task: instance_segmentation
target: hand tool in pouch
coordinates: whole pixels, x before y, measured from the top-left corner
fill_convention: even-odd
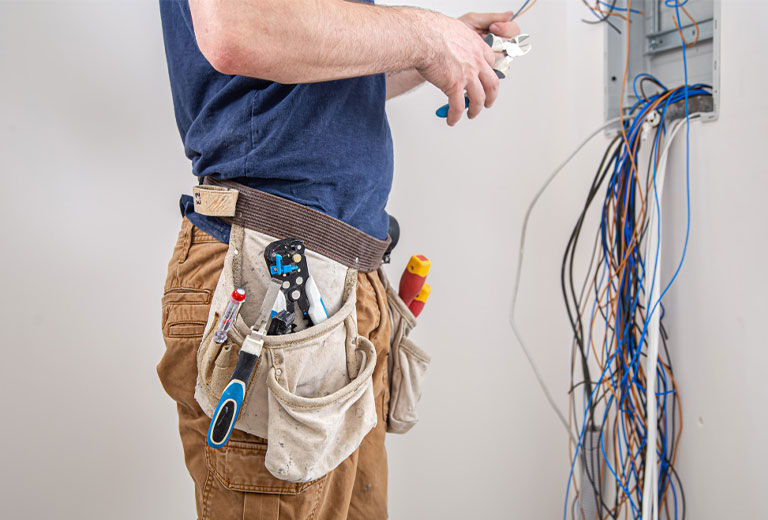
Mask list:
[[[399,294],[406,306],[409,306],[422,289],[425,283],[426,277],[431,266],[431,262],[425,255],[413,255],[410,259],[401,277],[399,287]]]
[[[274,241],[266,247],[264,255],[271,277],[282,282],[282,300],[279,296],[273,311],[273,317],[283,309],[294,313],[294,304],[298,304],[299,309],[304,319],[308,322],[309,326],[315,325],[327,319],[328,315],[326,308],[315,282],[308,269],[306,259],[306,249],[302,240],[291,238]]]
[[[243,289],[239,288],[234,290],[226,307],[217,325],[217,329],[214,334],[213,337],[214,342],[221,344],[225,342],[227,338],[227,334],[233,325],[239,310],[246,297],[246,293]]]
[[[409,308],[415,317],[418,317],[422,311],[432,290],[431,286],[427,283],[424,283],[420,291],[409,305]]]
[[[228,384],[222,394],[212,417],[207,436],[207,444],[215,449],[219,449],[227,443],[239,415],[243,402],[248,382],[261,354],[273,306],[275,301],[281,293],[280,281],[273,278],[267,290],[257,322],[243,342],[234,371]]]
[[[530,36],[527,34],[521,34],[507,41],[489,32],[483,39],[494,51],[502,54],[492,67],[498,78],[503,79],[508,75],[511,63],[515,58],[526,55],[531,49]],[[446,118],[449,111],[449,103],[437,109],[436,113],[437,117]],[[469,108],[469,98],[465,96],[465,108]]]

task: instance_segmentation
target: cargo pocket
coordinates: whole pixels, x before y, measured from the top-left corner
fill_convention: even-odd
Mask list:
[[[265,469],[266,443],[248,442],[230,440],[224,448],[215,450],[207,445],[205,449],[205,459],[208,470],[208,481],[204,487],[202,500],[203,504],[201,520],[227,520],[231,518],[241,520],[279,520],[281,507],[285,508],[288,502],[296,518],[311,518],[320,503],[325,476],[310,482],[298,483],[288,482],[274,477]],[[245,493],[239,496],[234,492]]]
[[[399,296],[395,288],[390,285],[381,268],[379,274],[386,288],[391,324],[391,337],[390,354],[388,362],[390,390],[390,400],[388,409],[387,432],[405,434],[418,422],[417,405],[421,397],[422,387],[431,358],[426,352],[417,346],[407,336],[417,323],[416,318]]]
[[[325,272],[317,281],[331,317],[318,324],[295,333],[265,337],[262,353],[247,386],[245,397],[235,428],[268,440],[264,464],[275,478],[292,482],[307,482],[317,479],[332,470],[357,449],[363,438],[377,423],[371,378],[377,355],[368,339],[358,337],[355,312],[357,272],[353,269],[322,266],[323,259],[308,267],[312,276]],[[212,339],[223,303],[234,287],[245,287],[253,306],[261,306],[258,296],[265,293],[269,278],[263,259],[263,246],[273,240],[261,234],[248,251],[248,231],[233,226],[229,251],[219,283],[213,297],[214,303],[198,353],[198,378],[195,397],[206,415],[211,416],[236,364],[240,349],[254,319],[251,311],[242,308],[224,344],[216,344]]]

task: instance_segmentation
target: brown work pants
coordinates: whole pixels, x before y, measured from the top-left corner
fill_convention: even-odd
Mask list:
[[[265,467],[266,440],[235,429],[226,447],[214,451],[205,443],[209,420],[193,397],[197,373],[196,356],[208,315],[211,297],[222,269],[227,246],[194,226],[185,218],[169,264],[162,305],[162,327],[166,350],[157,368],[160,379],[166,391],[177,403],[180,434],[188,470],[195,484],[198,520],[286,520],[301,519],[324,520],[357,519],[374,520],[387,518],[387,466],[384,442],[386,427],[385,420],[389,398],[387,367],[390,327],[385,290],[377,273],[359,273],[357,288],[357,315],[359,334],[368,338],[374,344],[378,357],[373,376],[373,389],[378,417],[377,426],[366,436],[358,449],[326,476],[308,483],[295,484],[274,478]]]

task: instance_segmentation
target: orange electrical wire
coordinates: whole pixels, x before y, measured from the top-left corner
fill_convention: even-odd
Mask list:
[[[537,0],[533,0],[532,2],[513,18],[516,20],[528,11],[536,4]]]
[[[695,39],[693,43],[689,43],[686,39],[682,31],[682,29],[678,23],[677,16],[673,16],[673,20],[676,28],[681,38],[687,47],[691,47],[695,46],[698,42],[700,37],[700,28],[698,24],[688,11],[687,11],[683,5],[679,5],[679,7],[685,14],[695,27],[696,31],[696,35]]]
[[[600,367],[604,369],[605,357],[597,355],[594,339],[594,318],[598,310],[602,306],[597,305],[593,311],[590,330],[590,346],[593,352],[595,360]],[[645,194],[650,192],[651,184],[655,179],[657,172],[655,169],[653,175],[649,177],[642,189],[637,190],[642,196],[643,204],[638,216],[643,221],[646,217],[647,207],[645,203],[646,199]],[[614,464],[618,469],[618,459],[616,458],[618,450],[618,423],[615,421],[613,430]],[[670,92],[663,95],[640,114],[641,116],[654,110],[673,93]],[[630,465],[635,475],[639,474],[633,457],[625,462],[623,469],[621,468],[622,474],[627,474]],[[642,416],[639,407],[635,407],[636,411],[631,418],[638,423],[642,423],[647,430],[646,418]],[[617,268],[615,274],[617,276],[625,275],[626,263],[626,256],[618,266],[614,263],[612,265]],[[633,435],[626,440],[631,453],[635,446],[640,446],[641,441]],[[634,432],[633,424],[630,420],[630,416],[624,414],[622,417],[626,431]],[[648,377],[653,375],[645,374],[643,366],[639,365],[637,370],[638,378],[641,382],[646,381]],[[602,383],[601,385],[618,401],[619,396],[615,392],[612,386]],[[626,219],[628,207],[620,205],[618,206],[613,206],[615,211],[623,213],[623,218]],[[640,238],[636,229],[631,238],[630,245],[627,246],[629,251],[633,248],[635,242]],[[635,402],[640,402],[639,396],[636,389],[633,385],[630,391],[631,395],[631,399]],[[622,510],[626,510],[628,497],[623,496],[619,498],[619,506]],[[635,189],[641,186],[635,173],[629,181],[634,184]],[[625,370],[629,368],[629,361],[626,357],[626,352],[623,353],[625,357],[620,360]],[[602,300],[610,284],[606,284],[597,300]],[[569,402],[569,424],[571,421],[571,416],[573,403],[572,398]],[[618,300],[611,294],[609,298],[610,303],[614,303],[618,304]],[[631,152],[637,153],[639,141],[631,148]],[[611,304],[611,318],[615,317],[615,306]],[[638,485],[636,482],[630,491],[630,494],[637,490]],[[585,309],[584,304],[578,317],[581,318]],[[616,510],[615,506],[605,518],[609,517]],[[676,383],[670,372],[670,377],[676,389]],[[675,398],[677,403],[679,403],[679,394],[676,393]],[[625,488],[629,488],[628,482],[622,482]],[[661,362],[667,372],[669,372],[667,365]],[[572,366],[575,358],[575,351],[573,351]],[[594,286],[595,280],[589,285],[590,289]],[[665,497],[663,494],[662,503],[666,504]],[[665,487],[665,491],[670,484],[668,480]],[[569,442],[569,453],[571,453],[571,447]],[[678,434],[675,444],[680,437]],[[635,334],[635,329],[630,333]],[[641,317],[644,315],[641,310]],[[624,191],[619,188],[619,192]],[[621,338],[618,335],[617,340]]]

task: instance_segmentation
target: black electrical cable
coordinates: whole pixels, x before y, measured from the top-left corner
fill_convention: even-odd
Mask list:
[[[568,394],[573,398],[575,389],[584,385],[586,395],[592,395],[591,387],[596,383],[589,378],[582,316],[587,278],[577,296],[574,271],[575,254],[587,213],[608,174],[616,164],[623,150],[622,146],[613,148],[620,138],[616,137],[607,148],[597,172],[588,191],[587,199],[569,238],[561,266],[561,289],[571,327],[574,334],[573,348],[578,350],[585,380],[574,383],[573,372],[576,356],[572,354],[571,387]],[[646,311],[642,305],[636,303],[634,312],[628,302],[639,299],[642,281],[640,272],[629,271],[619,282],[618,290],[622,290],[630,296],[620,302],[618,325],[620,330],[615,332],[610,324],[606,328],[606,334],[625,338],[627,347],[640,354],[641,359],[645,357],[642,347],[647,347],[648,339],[641,334]],[[633,229],[639,221],[642,227],[638,233],[637,244],[642,242],[648,231],[648,224],[644,213],[638,215],[633,187],[621,179],[618,186],[612,187],[618,195],[616,207],[612,207],[612,198],[607,196],[602,209],[605,218],[613,208],[618,230],[626,225]],[[612,262],[620,262],[625,254],[630,254],[633,261],[644,266],[643,254],[635,244],[629,252],[620,239],[613,250],[609,247],[597,248],[593,245],[589,266],[586,272],[590,274],[596,255],[599,262],[606,261],[604,251],[611,251]],[[617,518],[621,491],[619,483],[615,481],[614,504],[612,509],[604,502],[601,490],[600,475],[591,475],[590,465],[585,465],[585,473],[589,481],[591,490],[599,499],[602,517]],[[586,428],[594,429],[594,412],[608,396],[607,390],[601,389],[589,405]],[[644,394],[638,396],[635,403],[619,402],[620,409],[628,413],[637,413],[646,406]],[[677,489],[681,487],[675,469],[671,463],[672,453],[667,453],[667,445],[662,457],[666,472],[673,475],[678,483]],[[641,476],[645,470],[642,450],[638,446],[638,451],[633,457]],[[667,411],[666,403],[662,403],[662,412],[656,425],[646,426],[657,428],[664,434],[666,428],[663,417]],[[656,127],[656,134],[651,152],[655,153],[664,125]],[[636,133],[629,147],[639,153],[640,133]],[[598,275],[596,271],[592,283],[595,297],[599,298],[599,286]],[[599,426],[601,441],[610,425],[610,421],[603,421]],[[642,499],[642,486],[635,486],[633,494],[639,504]],[[648,190],[653,180],[650,165],[644,178]],[[620,362],[615,377],[620,377],[629,367]],[[676,430],[676,420],[673,410],[671,427],[673,440]],[[645,436],[639,424],[635,424],[636,435],[641,439]],[[665,393],[669,390],[663,378],[659,391]],[[666,366],[671,366],[664,338]],[[573,407],[573,421],[578,425],[578,415]],[[604,310],[598,304],[597,311],[605,318]],[[676,407],[676,399],[672,399],[671,408]],[[618,218],[626,214],[626,223]],[[662,338],[666,337],[666,331],[662,331]],[[601,240],[598,232],[595,240]],[[642,336],[642,344],[636,344]],[[582,453],[582,465],[586,461]],[[656,377],[652,373],[645,377]],[[580,495],[588,491],[581,489]]]
[[[620,29],[609,20],[609,16],[613,11],[618,0],[613,0],[608,10],[602,16],[590,6],[587,3],[587,6],[594,15],[599,18],[596,20],[592,20],[582,19],[582,22],[588,24],[593,25],[602,23],[606,23],[615,31],[619,34],[622,34]]]
[[[525,0],[525,1],[521,7],[515,12],[511,19],[512,20],[516,19],[520,14],[526,7],[530,2],[530,0]]]
[[[573,261],[583,223],[591,204],[611,169],[612,165],[619,153],[620,147],[616,147],[612,155],[611,151],[619,142],[620,136],[616,136],[604,153],[603,158],[590,187],[585,205],[571,234],[561,266],[561,288],[574,335],[574,343],[578,346],[581,357],[584,380],[577,385],[585,385],[585,395],[592,395],[592,385],[589,373],[587,357],[583,341],[583,325],[580,315],[582,296],[577,297],[573,279]],[[601,510],[611,511],[608,505],[603,501],[599,475],[596,480],[589,470],[590,466],[586,461],[586,454],[582,452],[581,460],[587,477],[595,497],[599,500]],[[590,432],[594,430],[594,411],[607,394],[603,393],[589,407],[590,414],[587,420]],[[573,298],[574,310],[571,314],[571,303],[566,285],[570,290],[570,297]],[[596,248],[593,246],[593,254],[587,272],[590,272]],[[575,407],[573,407],[574,415],[574,421],[578,426],[578,419],[575,415]],[[568,275],[569,283],[566,284],[566,264],[568,268]],[[573,371],[571,371],[571,382],[573,383]]]

